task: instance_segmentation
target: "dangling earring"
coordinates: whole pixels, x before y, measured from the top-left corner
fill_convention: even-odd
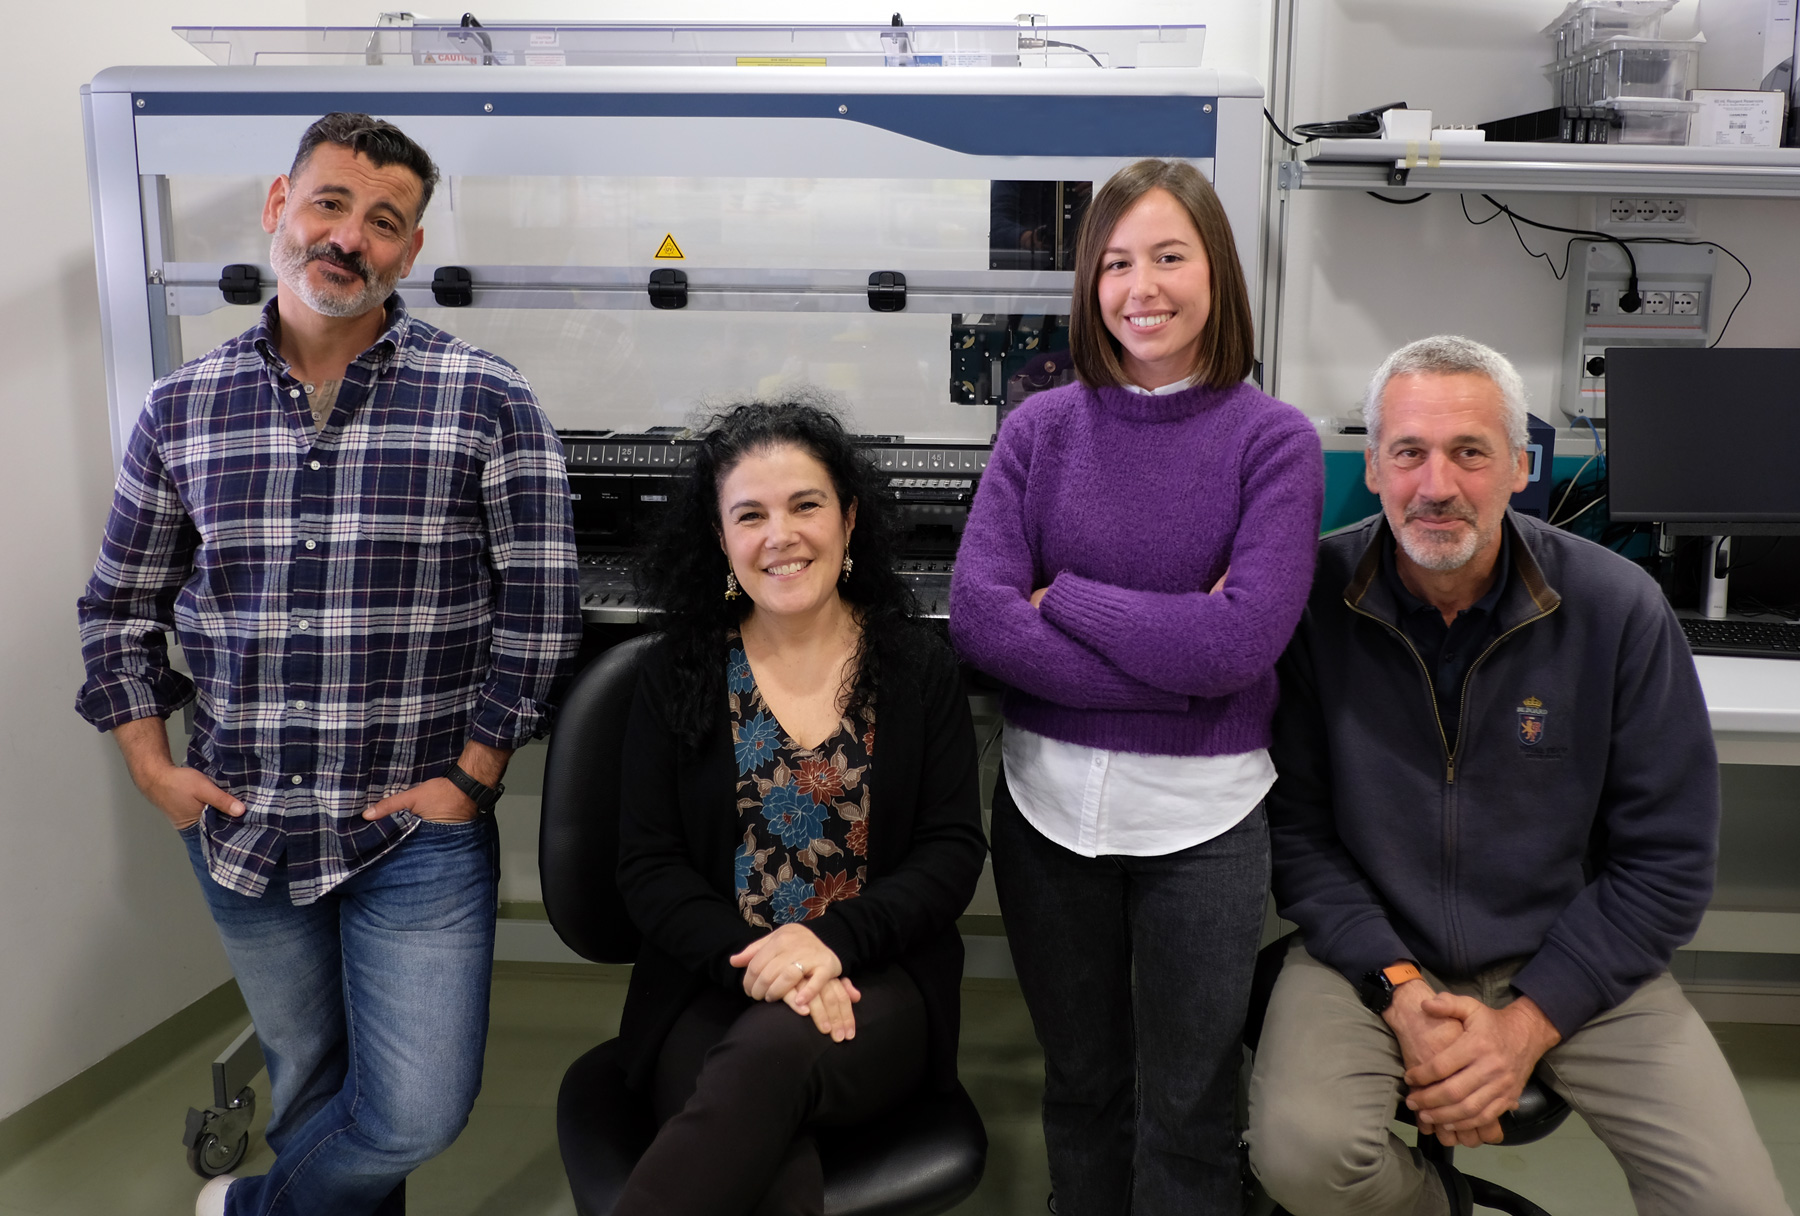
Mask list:
[[[853,567],[853,560],[846,551],[843,561],[841,580],[847,582],[851,575]]]
[[[728,570],[724,598],[728,601],[733,601],[739,598],[742,594],[734,571]]]

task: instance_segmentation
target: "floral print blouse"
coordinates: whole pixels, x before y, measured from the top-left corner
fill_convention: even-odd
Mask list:
[[[787,736],[764,703],[741,645],[733,644],[728,659],[728,700],[738,777],[737,792],[742,834],[735,860],[736,897],[741,914],[749,924],[766,929],[820,917],[831,903],[856,897],[867,881],[867,840],[875,717],[873,705],[860,712],[858,721],[842,718],[838,731],[816,748],[803,749]]]

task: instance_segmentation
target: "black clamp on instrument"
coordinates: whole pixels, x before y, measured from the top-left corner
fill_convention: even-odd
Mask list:
[[[227,303],[235,305],[255,305],[261,302],[260,270],[257,266],[248,264],[232,264],[223,266],[218,286]]]
[[[901,271],[879,271],[870,274],[868,281],[868,299],[871,310],[882,312],[893,312],[904,311],[906,304],[906,277]]]
[[[688,279],[684,270],[664,268],[651,271],[648,286],[648,294],[653,307],[660,309],[682,309],[688,304]]]
[[[472,303],[473,293],[472,274],[467,268],[459,266],[440,266],[435,271],[432,283],[433,296],[438,306],[450,308],[468,306]]]

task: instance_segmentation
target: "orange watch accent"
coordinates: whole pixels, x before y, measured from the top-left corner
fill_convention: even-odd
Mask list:
[[[1358,995],[1364,1005],[1373,1013],[1382,1014],[1391,1006],[1394,991],[1401,985],[1412,980],[1423,978],[1417,965],[1409,960],[1401,960],[1380,969],[1366,973],[1355,987]]]

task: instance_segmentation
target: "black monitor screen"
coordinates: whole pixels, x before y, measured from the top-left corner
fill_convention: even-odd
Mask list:
[[[1800,531],[1800,348],[1727,349],[1615,347],[1606,351],[1608,510],[1614,519],[1689,524],[1733,524],[1740,530]]]

